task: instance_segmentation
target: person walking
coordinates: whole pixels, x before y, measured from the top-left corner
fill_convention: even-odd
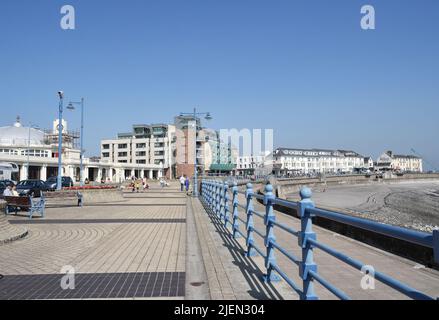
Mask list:
[[[182,175],[179,179],[181,186],[181,192],[185,191],[184,190],[185,182],[185,179],[186,181],[185,176]]]
[[[140,181],[139,180],[135,180],[135,188],[137,193],[139,193],[140,187]]]
[[[188,193],[190,184],[190,181],[188,177],[186,177],[185,181],[185,185],[186,193]]]

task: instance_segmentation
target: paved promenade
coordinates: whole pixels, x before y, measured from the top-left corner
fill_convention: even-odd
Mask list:
[[[152,190],[147,193],[125,193],[125,201],[97,204],[81,208],[76,207],[48,208],[45,219],[37,218],[30,220],[24,216],[9,216],[9,222],[13,225],[27,228],[29,233],[25,238],[0,246],[0,273],[4,276],[0,281],[0,299],[50,299],[127,298],[183,298],[185,291],[185,247],[186,196],[169,188],[164,192],[158,189]],[[60,285],[62,276],[61,269],[65,266],[72,266],[76,274],[74,290],[62,290]]]
[[[124,200],[107,203],[98,203],[80,208],[72,206],[48,206],[46,217],[29,220],[25,215],[9,216],[8,221],[14,227],[27,230],[28,234],[23,238],[0,245],[0,299],[231,299],[280,299],[293,300],[299,298],[284,281],[268,284],[260,281],[265,269],[262,257],[246,258],[244,239],[234,240],[216,217],[206,213],[200,201],[181,193],[173,183],[169,188],[160,189],[156,187],[144,193],[125,192]],[[439,296],[439,272],[424,267],[315,226],[318,239],[414,287],[434,296]],[[401,294],[376,281],[374,290],[362,290],[360,286],[362,273],[317,250],[315,256],[321,274],[329,281],[337,285],[354,299],[405,299]],[[291,253],[300,256],[296,238],[277,229],[277,241]],[[66,266],[73,266],[75,274],[75,290],[62,290],[60,283],[65,274],[62,268]],[[278,263],[301,287],[297,267],[277,253]],[[298,220],[281,213],[276,212],[278,220],[298,229]],[[322,299],[336,298],[322,287],[316,284],[316,293]],[[256,228],[263,230],[263,223],[255,216]],[[258,246],[263,247],[262,241],[255,236]],[[257,210],[263,211],[263,206],[255,204]]]

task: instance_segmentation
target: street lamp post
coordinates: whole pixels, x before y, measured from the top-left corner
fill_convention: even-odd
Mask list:
[[[32,128],[37,129],[39,129],[39,127],[35,126],[30,123],[29,122],[28,135],[28,140],[27,157],[27,166],[26,164],[27,169],[26,176],[26,180],[29,180],[29,176],[30,160],[30,146],[31,130]]]
[[[198,193],[197,168],[197,116],[200,116],[205,115],[205,119],[207,120],[211,120],[212,118],[210,114],[210,112],[197,112],[196,108],[195,107],[192,113],[180,113],[181,117],[182,116],[186,115],[193,116],[195,123],[195,138],[194,157],[195,155],[194,162],[194,176],[193,195],[194,197],[198,197]]]
[[[62,143],[63,135],[62,137],[63,131],[62,119],[63,107],[63,101],[64,95],[63,91],[59,91],[58,93],[59,97],[59,112],[58,133],[58,165],[57,186],[57,190],[61,190],[62,188]]]
[[[83,99],[82,97],[80,102],[70,102],[68,107],[69,109],[74,110],[74,108],[73,104],[79,104],[81,107],[81,121],[80,140],[80,184],[81,188],[84,184],[83,173],[83,155],[84,151],[83,146],[83,140],[84,120],[84,97]]]

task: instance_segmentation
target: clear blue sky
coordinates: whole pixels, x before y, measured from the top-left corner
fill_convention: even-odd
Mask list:
[[[31,121],[47,128],[57,115],[57,90],[64,90],[68,99],[86,98],[86,148],[89,155],[99,154],[99,139],[113,137],[119,132],[129,131],[133,123],[169,122],[181,111],[189,111],[195,106],[214,115],[213,128],[275,128],[275,146],[353,149],[363,154],[377,156],[387,148],[399,153],[409,153],[412,147],[439,166],[439,0],[392,0],[380,1],[364,0],[304,1],[284,0],[146,0],[106,1],[101,0],[67,1],[1,0],[0,5],[0,80],[1,112],[0,125],[9,125],[19,113],[24,121]],[[360,27],[360,7],[365,4],[373,4],[376,10],[376,31],[363,31]],[[65,31],[60,28],[60,9],[65,3],[76,7],[76,31]],[[66,116],[71,128],[79,128],[79,113],[70,113]]]

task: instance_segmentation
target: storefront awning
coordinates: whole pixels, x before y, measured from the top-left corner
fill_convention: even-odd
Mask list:
[[[236,167],[236,165],[234,164],[211,164],[210,169],[212,171],[231,171],[235,169]]]

